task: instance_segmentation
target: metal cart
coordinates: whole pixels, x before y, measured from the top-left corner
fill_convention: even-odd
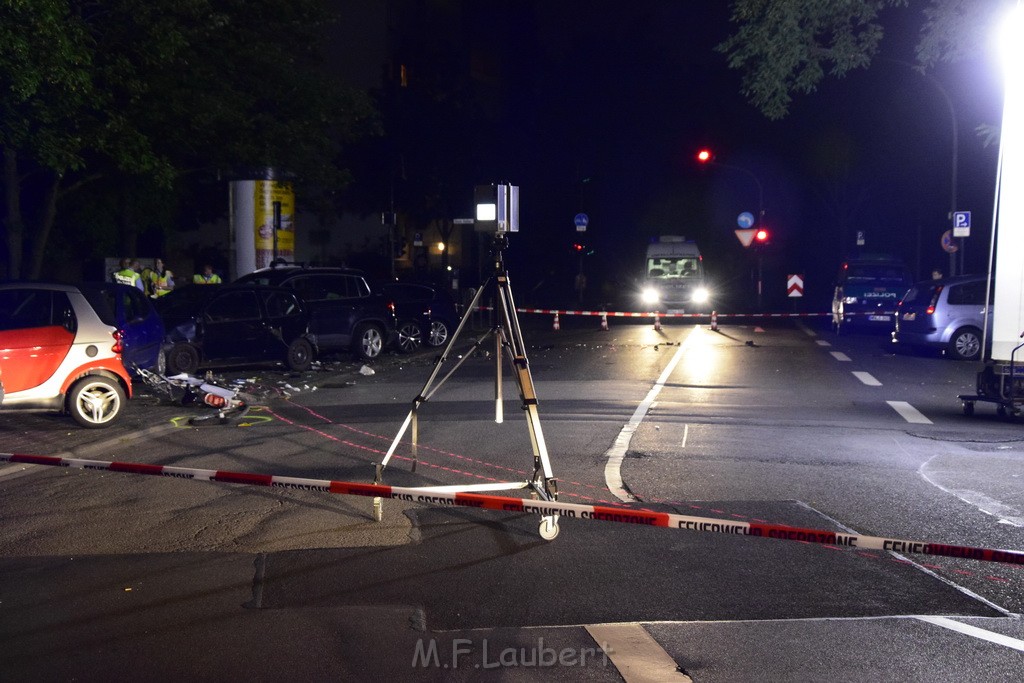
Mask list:
[[[1014,417],[1021,414],[1024,403],[1024,367],[1015,362],[1015,353],[1024,346],[1023,342],[1014,348],[1010,355],[1010,363],[989,363],[977,376],[977,395],[962,394],[957,397],[963,402],[963,413],[969,416],[974,414],[975,403],[979,401],[996,404],[996,412],[1001,417]]]

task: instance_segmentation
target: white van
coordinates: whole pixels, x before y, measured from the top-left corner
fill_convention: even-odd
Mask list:
[[[662,236],[648,245],[645,259],[640,298],[645,309],[673,313],[689,313],[709,310],[711,303],[701,254],[695,242],[686,240],[683,236]]]

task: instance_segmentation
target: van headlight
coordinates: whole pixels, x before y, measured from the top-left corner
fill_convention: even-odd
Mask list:
[[[691,298],[694,303],[699,304],[703,304],[708,302],[710,297],[710,293],[708,289],[704,287],[699,287],[694,290]]]
[[[644,288],[641,293],[641,299],[644,304],[657,304],[660,300],[660,294],[658,290],[653,288]]]

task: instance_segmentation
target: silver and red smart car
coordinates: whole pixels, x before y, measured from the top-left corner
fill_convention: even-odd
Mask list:
[[[121,334],[115,326],[106,323],[78,287],[64,284],[29,282],[0,284],[0,381],[3,387],[0,396],[0,409],[33,409],[66,412],[83,427],[99,428],[111,425],[122,412],[132,391],[129,374],[121,360]]]

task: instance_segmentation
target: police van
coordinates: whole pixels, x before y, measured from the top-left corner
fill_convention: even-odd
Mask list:
[[[842,263],[836,278],[832,306],[832,321],[836,332],[845,326],[892,328],[897,314],[897,304],[913,284],[913,278],[909,269],[900,259],[884,256],[874,256],[847,260]]]
[[[674,313],[688,313],[710,310],[711,298],[701,254],[696,243],[681,236],[661,236],[649,244],[646,251],[643,277],[641,281],[640,297],[644,310]]]

